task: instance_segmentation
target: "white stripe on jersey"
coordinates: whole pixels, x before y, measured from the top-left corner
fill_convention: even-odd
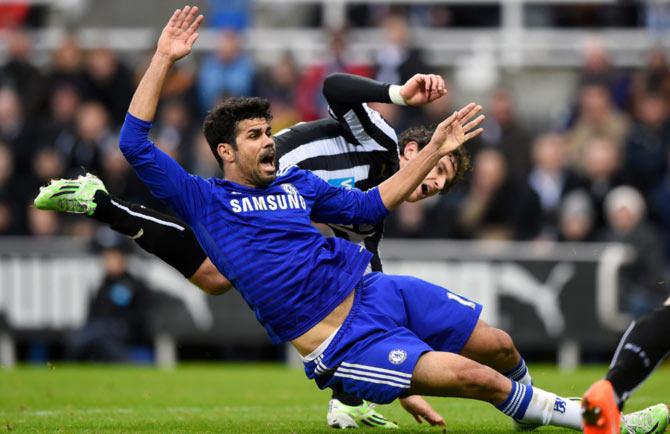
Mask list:
[[[365,143],[361,141],[362,146],[357,146],[346,141],[342,136],[317,140],[301,145],[282,156],[279,160],[279,167],[281,168],[300,163],[311,158],[328,156],[351,153],[380,151],[387,152],[386,148],[382,146],[375,141],[368,137]]]
[[[364,146],[369,146],[373,145],[380,146],[365,130],[361,121],[353,110],[351,110],[344,114],[343,118],[349,127],[356,139]],[[366,104],[362,104],[367,113],[372,123],[379,128],[390,138],[397,143],[397,137],[396,133],[384,120],[379,113],[369,108]],[[386,147],[381,150],[387,151]]]
[[[312,172],[317,176],[327,182],[334,179],[349,178],[353,176],[356,182],[362,181],[368,179],[370,165],[362,165],[358,166],[354,166],[350,168],[346,169],[336,170],[313,170]]]

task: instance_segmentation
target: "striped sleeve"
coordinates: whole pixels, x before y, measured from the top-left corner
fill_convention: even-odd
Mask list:
[[[368,78],[347,74],[338,73],[329,75],[324,82],[323,93],[329,105],[330,115],[348,129],[359,143],[376,142],[389,151],[397,152],[397,135],[393,129],[378,112],[367,106],[366,102],[374,102],[391,103],[389,92],[389,85]]]

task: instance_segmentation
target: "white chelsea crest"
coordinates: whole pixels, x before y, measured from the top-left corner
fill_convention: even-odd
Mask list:
[[[298,195],[299,193],[297,189],[293,184],[289,183],[283,183],[285,184],[281,184],[281,186],[286,193],[290,195]]]
[[[390,350],[388,357],[389,362],[390,362],[395,365],[397,365],[401,364],[406,360],[407,356],[407,352],[401,349],[395,349],[391,351]]]

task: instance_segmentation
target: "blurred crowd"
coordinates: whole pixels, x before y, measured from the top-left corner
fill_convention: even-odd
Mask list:
[[[645,310],[667,294],[664,269],[670,257],[670,72],[666,51],[655,50],[647,54],[646,65],[636,70],[615,69],[601,45],[594,44],[586,49],[575,89],[572,107],[565,107],[566,118],[548,131],[534,131],[518,119],[514,96],[508,89],[498,88],[483,102],[487,116],[484,136],[468,146],[474,164],[468,180],[446,193],[419,203],[403,205],[389,220],[387,237],[586,241],[623,241],[637,248],[638,257],[622,275],[637,291],[628,302],[630,311]],[[117,53],[105,48],[84,50],[75,36],[64,37],[45,68],[34,66],[31,41],[27,33],[17,29],[6,32],[7,59],[0,67],[0,235],[92,235],[97,227],[88,219],[37,211],[31,205],[38,188],[52,178],[75,177],[88,171],[99,175],[113,195],[162,209],[135,176],[118,150],[117,138],[131,95],[149,60],[128,64]],[[390,83],[403,83],[416,73],[434,72],[448,76],[450,71],[435,71],[424,62],[421,51],[412,45],[410,28],[405,15],[389,13],[379,21],[385,39],[373,62],[362,62],[348,48],[346,31],[332,31],[328,57],[312,65],[297,65],[288,51],[269,67],[261,67],[244,48],[239,30],[221,30],[216,51],[199,56],[194,63],[178,64],[169,75],[152,131],[157,143],[190,171],[206,177],[220,174],[199,129],[203,116],[220,98],[230,95],[258,95],[269,99],[273,106],[275,132],[298,122],[328,116],[321,90],[322,81],[329,72],[344,71],[368,76]],[[454,108],[449,96],[418,110],[383,104],[375,106],[398,132],[413,125],[436,123]]]

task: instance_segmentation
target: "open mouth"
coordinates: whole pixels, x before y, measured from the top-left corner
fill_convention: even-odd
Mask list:
[[[261,156],[260,161],[259,159],[260,166],[264,171],[273,172],[275,171],[275,153],[273,152],[267,152],[265,155]]]
[[[421,184],[421,191],[424,196],[428,196],[430,192],[428,186],[425,184]]]

